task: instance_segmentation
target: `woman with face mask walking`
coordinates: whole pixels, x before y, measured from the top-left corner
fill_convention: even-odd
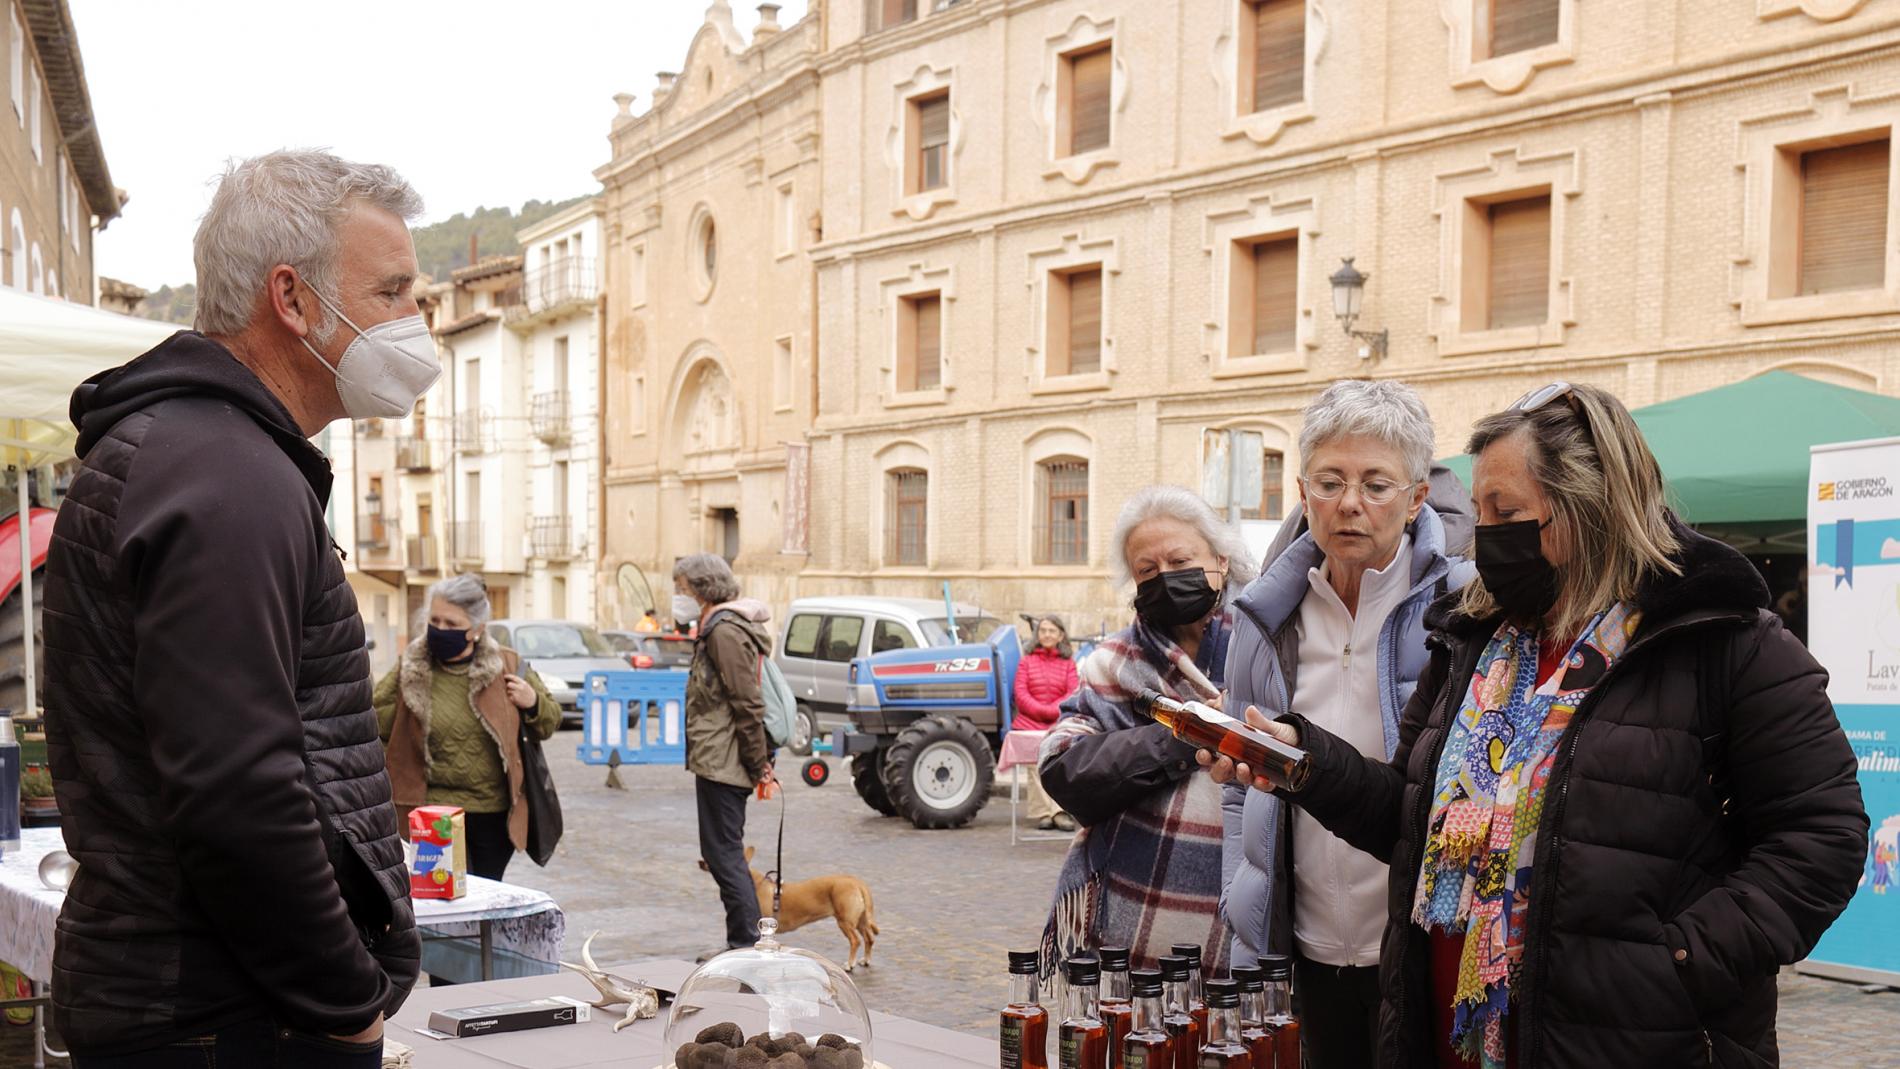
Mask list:
[[[1380,1065],[1390,1067],[1775,1066],[1776,970],[1803,957],[1846,905],[1860,875],[1868,828],[1852,753],[1826,694],[1826,674],[1772,613],[1759,572],[1736,550],[1688,529],[1666,508],[1661,470],[1625,407],[1602,389],[1556,383],[1477,423],[1468,448],[1474,459],[1477,581],[1432,607],[1432,656],[1402,717],[1397,748],[1388,762],[1369,757],[1296,710],[1273,721],[1249,708],[1247,718],[1308,751],[1313,772],[1301,791],[1276,793],[1358,848],[1391,864],[1381,963]],[[1217,780],[1252,775],[1205,755]]]
[[[514,651],[500,646],[485,630],[492,609],[481,577],[462,573],[429,587],[426,630],[407,645],[398,664],[378,682],[374,699],[401,831],[407,836],[407,811],[419,805],[455,805],[465,810],[471,874],[500,881],[515,850],[527,848],[528,816],[519,739],[523,723],[544,741],[560,726],[561,710],[533,671],[522,667]]]
[[[1233,619],[1228,595],[1243,588],[1255,573],[1243,540],[1200,497],[1185,488],[1162,485],[1139,490],[1123,507],[1110,546],[1110,565],[1119,585],[1135,584],[1133,625],[1103,641],[1080,666],[1080,689],[1062,703],[1062,715],[1044,742],[1038,769],[1045,791],[1082,825],[1059,874],[1054,905],[1045,932],[1045,969],[1082,949],[1107,945],[1128,946],[1136,967],[1153,967],[1175,942],[1201,946],[1206,976],[1224,971],[1229,945],[1218,907],[1221,890],[1221,792],[1196,767],[1194,749],[1136,710],[1135,701],[1145,690],[1219,705]]]

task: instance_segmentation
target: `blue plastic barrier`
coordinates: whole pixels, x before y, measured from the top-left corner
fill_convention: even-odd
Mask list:
[[[605,765],[616,752],[622,764],[685,764],[684,703],[688,671],[680,670],[589,671],[584,680],[580,700],[583,716],[583,740],[576,750],[582,764]]]

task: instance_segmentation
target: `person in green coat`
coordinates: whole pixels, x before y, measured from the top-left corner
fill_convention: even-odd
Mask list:
[[[484,581],[478,575],[463,573],[430,586],[426,630],[407,645],[397,666],[379,680],[373,696],[401,830],[407,835],[408,811],[419,805],[454,805],[464,809],[470,874],[500,881],[516,849],[526,849],[528,825],[519,737],[523,723],[544,741],[559,727],[563,713],[534,671],[522,667],[516,652],[501,646],[485,631],[492,612]]]

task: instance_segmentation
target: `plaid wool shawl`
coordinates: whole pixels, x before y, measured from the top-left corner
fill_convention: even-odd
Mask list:
[[[1170,786],[1154,790],[1117,815],[1077,833],[1061,869],[1043,941],[1043,969],[1048,976],[1070,955],[1106,945],[1129,946],[1135,967],[1153,967],[1174,942],[1202,945],[1204,976],[1225,971],[1230,940],[1219,909],[1223,828],[1220,788],[1197,769]],[[1139,622],[1106,640],[1079,666],[1081,688],[1063,703],[1063,714],[1042,745],[1044,762],[1084,737],[1144,727],[1154,722],[1134,709],[1134,699],[1147,688],[1177,699],[1212,700],[1220,695],[1234,610],[1227,605],[1210,621],[1195,659],[1168,638]]]

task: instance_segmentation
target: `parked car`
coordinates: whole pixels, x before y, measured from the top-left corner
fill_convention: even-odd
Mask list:
[[[690,667],[694,643],[692,637],[676,634],[612,630],[601,632],[617,651],[627,656],[629,664],[634,668],[683,669]]]
[[[578,726],[583,719],[578,700],[589,671],[619,671],[628,669],[629,661],[593,626],[572,621],[549,619],[504,619],[490,622],[489,631],[499,643],[515,650],[526,664],[538,674],[551,695],[563,708],[563,725]]]

